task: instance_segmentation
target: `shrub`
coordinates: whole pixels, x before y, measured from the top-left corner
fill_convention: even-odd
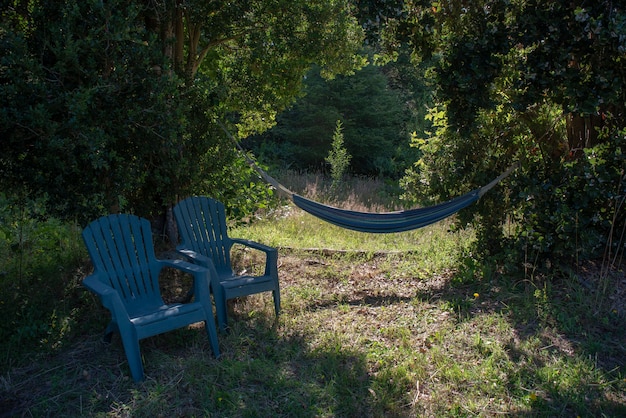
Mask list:
[[[46,218],[46,203],[44,199],[12,198],[0,194],[0,315],[3,319],[0,325],[0,341],[9,355],[22,347],[58,348],[77,324],[76,318],[80,311],[79,299],[85,294],[79,290],[80,278],[76,271],[86,257],[80,236],[80,229],[75,223],[64,223],[55,218]]]

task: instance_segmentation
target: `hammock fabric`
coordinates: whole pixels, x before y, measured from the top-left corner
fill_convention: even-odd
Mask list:
[[[446,218],[476,201],[479,197],[477,189],[469,193],[438,205],[415,209],[395,212],[375,213],[346,210],[321,204],[294,194],[292,199],[296,206],[309,213],[328,222],[344,228],[362,232],[377,233],[388,233],[408,231],[426,226]]]
[[[435,223],[452,215],[475,202],[484,194],[512,172],[518,165],[514,165],[486,186],[472,191],[443,203],[432,206],[402,211],[380,213],[360,212],[342,209],[322,204],[292,193],[291,198],[295,205],[307,212],[323,220],[341,227],[361,232],[378,233],[387,233],[402,232],[420,228]]]
[[[428,207],[394,212],[375,213],[369,212],[361,212],[337,208],[307,199],[292,192],[262,170],[241,148],[234,138],[222,125],[223,129],[243,154],[251,167],[268,183],[287,196],[301,209],[323,220],[341,227],[361,232],[376,233],[387,233],[402,232],[420,228],[435,223],[452,215],[475,202],[520,165],[515,163],[489,184],[443,203]]]

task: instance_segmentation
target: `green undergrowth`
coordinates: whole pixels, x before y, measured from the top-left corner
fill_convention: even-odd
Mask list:
[[[623,268],[608,274],[590,264],[572,269],[538,270],[519,262],[521,274],[513,275],[499,263],[477,259],[472,252],[475,239],[473,230],[451,230],[446,222],[408,233],[384,235],[362,234],[327,225],[291,207],[281,215],[231,229],[231,236],[253,239],[279,248],[282,314],[276,319],[270,293],[236,300],[229,304],[229,332],[219,335],[221,358],[213,358],[203,326],[197,325],[143,340],[141,346],[147,380],[133,383],[120,340],[104,345],[100,337],[110,314],[79,285],[88,268],[74,228],[57,225],[56,243],[42,252],[64,267],[46,268],[47,276],[36,275],[33,265],[23,270],[22,280],[30,280],[32,298],[42,304],[40,323],[54,330],[55,318],[65,318],[66,332],[54,334],[58,344],[45,343],[42,337],[3,343],[4,365],[0,379],[0,411],[19,416],[157,417],[162,416],[257,417],[334,417],[599,416],[616,417],[626,415],[625,331],[623,305]],[[259,272],[263,255],[236,247],[233,256],[238,271]],[[16,269],[14,262],[3,264],[2,290],[11,289],[7,276]],[[176,278],[164,275],[166,293],[178,291]],[[51,292],[43,285],[47,280],[58,293]],[[3,255],[16,250],[5,244]],[[81,255],[63,259],[60,253]],[[33,250],[28,258],[39,260]],[[33,231],[50,224],[44,221]]]
[[[81,332],[84,319],[88,317],[83,309],[86,300],[80,286],[84,274],[86,252],[80,237],[80,228],[74,224],[62,222],[47,215],[44,201],[11,200],[0,194],[0,318],[0,370],[4,370],[15,363],[20,364],[24,353],[35,351],[53,352],[61,347],[77,332]]]

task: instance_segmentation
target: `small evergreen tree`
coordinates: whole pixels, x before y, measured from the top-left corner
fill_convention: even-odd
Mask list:
[[[414,74],[395,63],[383,67],[371,64],[366,66],[351,76],[339,76],[330,80],[324,79],[318,67],[306,75],[304,95],[291,107],[277,116],[277,125],[265,134],[246,139],[246,144],[260,160],[277,168],[286,168],[298,170],[317,170],[324,165],[337,119],[341,119],[345,146],[351,152],[350,173],[373,177],[383,177],[391,180],[400,178],[404,172],[418,157],[418,150],[409,146],[408,133],[413,131],[422,132],[423,116],[425,109],[423,98],[426,87],[420,84],[420,79]],[[408,90],[414,82],[417,93]]]
[[[345,147],[344,143],[343,128],[341,120],[337,120],[332,142],[331,149],[325,160],[331,166],[332,189],[335,193],[340,183],[347,171],[350,164],[351,156]]]

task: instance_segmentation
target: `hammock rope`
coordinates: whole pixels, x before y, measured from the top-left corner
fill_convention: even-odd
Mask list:
[[[361,232],[376,233],[387,233],[402,232],[420,228],[435,223],[452,215],[475,202],[519,167],[519,163],[515,163],[499,176],[486,185],[443,203],[421,208],[400,211],[376,213],[347,210],[320,203],[301,196],[291,191],[259,167],[247,154],[222,123],[218,122],[220,126],[236,146],[247,162],[265,181],[287,197],[299,208],[325,221],[344,228]]]

